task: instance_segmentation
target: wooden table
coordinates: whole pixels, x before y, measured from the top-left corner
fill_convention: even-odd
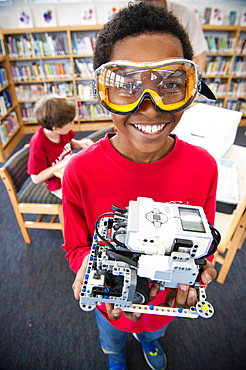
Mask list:
[[[233,145],[229,151],[224,157],[226,159],[232,160],[237,163],[239,188],[239,203],[232,214],[216,213],[215,218],[215,226],[220,232],[222,237],[219,245],[218,250],[215,254],[214,263],[219,263],[221,266],[217,279],[219,283],[223,284],[225,280],[238,249],[240,250],[245,239],[246,221],[246,148],[241,146]],[[222,256],[225,252],[226,254]]]

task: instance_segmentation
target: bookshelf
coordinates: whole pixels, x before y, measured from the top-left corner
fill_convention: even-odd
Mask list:
[[[221,107],[242,111],[243,115],[240,125],[246,126],[246,27],[234,26],[224,26],[202,25],[209,47],[209,51],[206,58],[207,61],[205,71],[202,76],[215,93],[218,99],[217,105]],[[203,101],[203,99],[198,100]]]
[[[55,93],[68,99],[74,102],[76,109],[76,113],[74,130],[77,131],[97,130],[108,126],[112,124],[111,115],[98,104],[97,100],[93,97],[91,84],[92,74],[92,64],[93,48],[98,31],[101,29],[101,25],[87,26],[37,28],[32,28],[27,30],[19,29],[7,29],[2,31],[8,56],[9,65],[16,92],[21,114],[21,120],[23,127],[25,133],[34,133],[37,129],[37,123],[33,114],[33,108],[35,103],[43,96]]]
[[[5,161],[14,149],[23,136],[24,134],[22,130],[22,121],[19,106],[17,99],[15,90],[15,86],[11,77],[9,60],[7,55],[5,53],[5,49],[3,46],[3,36],[0,30],[0,42],[1,46],[0,51],[0,162]]]
[[[98,102],[94,99],[91,86],[93,45],[101,25],[92,26],[74,26],[24,29],[10,29],[2,30],[7,55],[1,64],[5,63],[8,74],[13,76],[10,89],[14,90],[16,107],[19,107],[19,123],[23,133],[34,133],[38,126],[33,115],[33,107],[36,101],[44,95],[56,93],[73,101],[76,107],[75,131],[99,130],[112,124],[110,115],[99,106]],[[202,25],[206,37],[210,37],[210,50],[207,55],[207,65],[204,78],[218,96],[218,105],[229,109],[239,109],[244,112],[240,125],[246,125],[246,93],[245,89],[246,81],[246,49],[245,45],[246,33],[246,27],[234,26],[222,26]],[[198,101],[205,102],[202,98],[198,97]]]

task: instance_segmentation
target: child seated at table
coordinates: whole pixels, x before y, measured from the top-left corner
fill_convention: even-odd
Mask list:
[[[28,172],[31,176],[33,182],[37,184],[41,182],[46,182],[48,190],[58,197],[62,198],[61,180],[53,174],[55,171],[65,166],[71,157],[73,149],[85,149],[94,143],[89,139],[84,139],[78,140],[74,139],[75,133],[72,129],[74,123],[75,111],[75,107],[73,103],[68,101],[64,98],[53,96],[48,96],[41,99],[36,105],[34,111],[37,121],[40,126],[36,133],[31,137],[30,144],[28,166]]]

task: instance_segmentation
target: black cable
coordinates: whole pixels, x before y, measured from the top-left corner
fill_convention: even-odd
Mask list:
[[[200,259],[195,259],[195,263],[198,265],[203,263],[202,261],[211,256],[215,253],[219,244],[221,239],[221,235],[217,229],[215,228],[209,223],[209,228],[210,226],[211,233],[213,237],[213,241],[207,254]]]
[[[126,230],[120,230],[116,231],[113,235],[113,241],[118,245],[124,248],[127,248],[124,243],[123,243],[116,238],[118,234],[119,235],[124,235],[122,234],[126,235]]]
[[[104,214],[100,215],[96,221],[95,225],[95,229],[97,234],[100,238],[103,241],[111,248],[109,249],[115,250],[115,248],[113,244],[112,244],[105,238],[100,234],[98,227],[99,222],[102,217],[110,215],[114,215],[116,214],[112,212],[108,212],[106,213],[102,213]]]

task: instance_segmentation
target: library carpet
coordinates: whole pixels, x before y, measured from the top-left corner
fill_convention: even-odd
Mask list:
[[[101,352],[94,312],[82,312],[74,298],[71,286],[75,275],[69,268],[61,246],[63,239],[60,231],[44,230],[31,230],[32,244],[25,245],[2,181],[0,181],[0,223],[1,257],[0,262],[1,286],[0,329],[1,334],[0,353],[0,370],[102,370],[107,368],[107,357]],[[242,250],[238,251],[224,285],[213,281],[207,290],[207,300],[213,304],[216,314],[210,319],[173,319],[160,343],[167,354],[168,365],[167,370],[241,370],[246,368],[246,357],[245,345],[246,325],[244,304],[246,296],[245,262],[246,258],[246,242]],[[144,359],[140,345],[130,334],[127,340],[127,365],[129,370],[148,370],[149,368]],[[236,144],[246,146],[245,128],[241,128],[236,140]]]

